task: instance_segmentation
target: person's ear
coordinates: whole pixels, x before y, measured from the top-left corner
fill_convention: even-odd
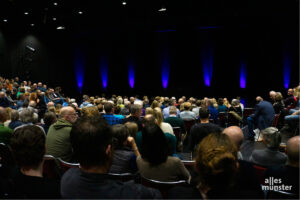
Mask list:
[[[109,155],[111,154],[112,148],[111,144],[109,144],[106,149],[106,155],[110,156]]]

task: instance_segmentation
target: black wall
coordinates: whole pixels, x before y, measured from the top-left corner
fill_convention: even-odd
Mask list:
[[[44,82],[51,86],[62,85],[65,94],[76,97],[82,94],[78,92],[74,68],[75,56],[75,50],[79,49],[85,59],[85,75],[82,93],[87,93],[94,95],[104,93],[110,94],[131,95],[135,94],[146,95],[194,96],[198,97],[211,96],[219,97],[224,96],[231,97],[242,96],[250,99],[257,95],[268,96],[268,91],[273,90],[285,92],[283,78],[284,55],[289,55],[292,69],[290,80],[290,87],[295,87],[299,82],[299,32],[297,27],[282,24],[277,25],[249,24],[248,25],[207,27],[182,27],[170,30],[136,29],[118,29],[76,31],[60,30],[33,30],[26,33],[17,33],[1,32],[0,39],[0,55],[1,75],[8,77],[20,76],[21,78]],[[202,65],[203,55],[207,48],[211,48],[213,53],[213,74],[210,87],[204,86]],[[170,74],[168,88],[162,89],[160,57],[167,52],[170,62]],[[108,86],[106,90],[103,89],[100,75],[99,62],[101,56],[106,58],[108,62]],[[247,68],[247,84],[245,89],[241,89],[239,84],[241,61],[243,60]],[[133,62],[135,67],[135,89],[130,89],[128,81],[128,62]],[[36,51],[32,52],[27,49],[26,45],[33,47]]]

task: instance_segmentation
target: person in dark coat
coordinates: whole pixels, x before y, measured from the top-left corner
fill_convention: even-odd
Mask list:
[[[273,106],[270,102],[266,101],[264,101],[262,97],[258,96],[255,100],[259,103],[255,106],[255,112],[247,118],[249,134],[248,139],[250,140],[254,140],[255,133],[253,132],[254,126],[254,125],[260,130],[262,130],[271,126],[275,116],[275,112]]]

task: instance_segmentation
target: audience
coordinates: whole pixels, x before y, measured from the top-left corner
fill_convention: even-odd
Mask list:
[[[185,180],[189,181],[190,175],[188,171],[180,160],[176,157],[168,156],[168,148],[167,141],[165,135],[157,124],[146,124],[142,132],[143,138],[142,136],[141,156],[137,157],[137,164],[139,171],[143,177],[160,181],[172,181]]]
[[[76,121],[77,119],[77,115],[75,111],[72,107],[68,106],[61,109],[60,114],[60,118],[53,124],[50,127],[47,134],[46,145],[46,153],[53,156],[57,158],[60,158],[65,161],[70,162],[73,160],[72,149],[70,141],[70,133],[73,125]]]
[[[196,160],[195,167],[198,173],[198,184],[185,187],[175,187],[168,191],[168,198],[175,199],[246,199],[263,198],[263,193],[260,185],[252,165],[246,162],[238,161],[236,147],[226,134],[215,134],[213,133],[204,138],[197,147]]]
[[[254,125],[256,125],[259,130],[262,130],[267,128],[271,126],[274,119],[275,113],[274,109],[271,103],[268,102],[263,100],[264,99],[259,96],[256,99],[257,103],[258,103],[255,108],[255,113],[250,116],[247,118],[249,135],[248,138],[248,140],[254,141],[255,134],[253,130],[254,130]]]
[[[180,117],[181,119],[189,121],[190,120],[196,120],[197,118],[194,112],[190,111],[191,109],[191,104],[190,102],[186,102],[183,104],[184,108],[184,112],[183,110],[180,114]]]
[[[279,166],[272,166],[267,169],[264,174],[264,178],[268,180],[271,176],[272,177],[276,179],[281,179],[281,183],[288,186],[292,186],[290,191],[289,192],[296,194],[297,194],[299,200],[299,161],[300,141],[300,136],[295,136],[291,138],[290,138],[287,143],[286,151],[288,159],[287,165]]]
[[[63,198],[70,199],[143,199],[161,198],[159,191],[129,182],[125,183],[111,179],[107,174],[109,171],[113,158],[113,150],[112,143],[113,139],[111,129],[105,120],[96,117],[94,118],[81,118],[75,123],[70,134],[70,138],[75,157],[80,162],[80,168],[70,168],[63,176],[61,182],[61,194]]]
[[[22,125],[23,124],[19,119],[19,112],[16,110],[12,110],[11,113],[11,122],[9,124],[9,128],[11,128],[13,130],[17,127]]]
[[[210,111],[205,107],[199,109],[199,111],[200,123],[196,124],[191,128],[188,148],[190,151],[194,151],[196,147],[203,139],[204,138],[211,133],[221,133],[221,130],[219,126],[213,123],[210,123],[209,121],[210,115]]]
[[[266,166],[281,165],[285,165],[287,159],[286,155],[280,152],[279,153],[279,148],[281,141],[281,137],[280,133],[277,128],[271,127],[270,127],[261,131],[261,133],[263,137],[263,141],[266,146],[266,148],[261,150],[254,150],[250,158],[250,161],[258,165],[268,167]]]
[[[243,111],[239,98],[232,100],[231,106],[226,98],[222,99],[210,98],[198,99],[193,97],[187,98],[183,95],[176,104],[176,98],[158,96],[149,98],[145,95],[141,101],[138,96],[130,97],[113,95],[107,98],[103,93],[102,97],[83,95],[83,101],[81,109],[73,98],[63,96],[60,86],[54,90],[41,83],[0,78],[0,104],[6,108],[0,107],[0,138],[1,148],[11,148],[16,162],[20,166],[12,180],[7,180],[8,176],[0,175],[1,197],[6,198],[59,198],[62,193],[62,198],[161,198],[159,192],[133,183],[123,183],[116,180],[115,174],[139,172],[143,176],[147,178],[162,181],[189,180],[192,173],[192,181],[188,188],[178,188],[170,192],[176,198],[262,198],[262,192],[258,181],[258,177],[251,163],[247,162],[248,158],[245,146],[255,146],[250,159],[254,164],[263,166],[268,168],[264,175],[265,179],[272,177],[278,178],[286,185],[292,185],[292,193],[299,195],[299,135],[288,140],[286,152],[288,156],[279,152],[280,132],[275,128],[270,127],[276,112],[280,113],[282,124],[286,122],[290,127],[287,132],[295,135],[299,129],[299,87],[288,90],[287,106],[282,101],[282,96],[280,92],[271,91],[270,96],[272,104],[265,101],[260,97],[256,98],[259,102],[255,109],[255,113],[248,118],[249,139],[252,140],[254,135],[250,130],[257,128],[261,131],[265,148],[250,142],[243,143],[244,135],[240,127],[243,119]],[[64,174],[61,194],[59,184],[60,179],[51,181],[42,177],[44,164],[43,157],[45,153],[69,162],[80,162],[80,168],[70,169]],[[196,122],[187,136],[187,143],[183,143],[183,151],[193,151],[192,156],[189,153],[176,153],[176,138],[173,134],[173,127],[181,127],[183,134],[185,130],[183,119],[197,119],[200,115],[200,123]],[[191,157],[196,157],[196,172],[189,168],[189,173],[178,158],[187,158],[187,154]],[[230,111],[225,117],[228,121],[220,126],[230,126],[222,131],[218,124],[218,112],[225,112]],[[0,160],[0,169],[5,164],[6,158],[1,149]],[[243,146],[244,160],[241,153]],[[10,166],[10,171],[16,170]],[[112,118],[119,118],[118,122]],[[178,107],[182,110],[181,116]]]
[[[157,121],[157,123],[160,127],[164,133],[168,133],[174,135],[174,133],[172,127],[169,123],[163,122],[163,115],[160,108],[155,108],[154,111],[154,115],[153,115]]]
[[[169,124],[174,128],[175,127],[180,127],[181,129],[181,133],[186,133],[185,125],[184,124],[184,120],[183,122],[182,118],[177,117],[177,108],[175,106],[171,106],[169,110],[169,117],[165,119],[164,118],[164,122],[168,123]]]
[[[22,198],[31,199],[55,199],[60,198],[60,185],[58,181],[43,178],[43,158],[45,154],[45,142],[46,138],[45,135],[40,128],[32,125],[28,125],[18,129],[14,132],[11,141],[11,146],[12,152],[17,164],[20,168],[19,170],[13,179],[14,183],[14,188],[13,197],[18,199]]]
[[[241,151],[241,146],[243,142],[244,138],[244,135],[242,129],[237,126],[231,126],[229,127],[224,129],[223,132],[225,134],[231,139],[236,146],[238,151],[238,158],[239,160],[243,160],[243,157]]]
[[[134,138],[129,135],[129,131],[126,126],[121,124],[117,124],[112,126],[112,135],[114,140],[114,146],[113,159],[111,167],[109,171],[111,173],[115,173],[119,174],[126,173],[133,173],[137,171],[136,162],[136,157],[140,155],[136,144]]]
[[[142,123],[140,119],[140,117],[142,113],[142,107],[140,105],[136,104],[132,104],[130,107],[130,116],[124,119],[123,122],[124,123],[129,122],[133,122],[137,124],[138,126],[138,127],[139,132],[142,128]]]
[[[4,127],[4,123],[7,119],[7,112],[5,108],[1,107],[0,108],[0,143],[5,143],[3,144],[9,145],[10,143],[10,139],[12,135],[13,130],[9,128],[5,126]]]
[[[44,119],[43,117],[44,124],[41,125],[43,128],[46,134],[47,134],[49,129],[51,125],[55,123],[57,120],[56,114],[52,112],[48,112],[44,114]]]

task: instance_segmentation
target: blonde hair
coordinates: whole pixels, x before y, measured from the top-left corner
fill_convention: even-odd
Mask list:
[[[160,108],[156,107],[154,110],[154,114],[153,115],[156,120],[157,120],[159,126],[163,121],[163,115]]]
[[[150,114],[154,115],[152,114],[154,114],[154,110],[150,107],[147,107],[145,111],[145,115]]]
[[[238,166],[237,163],[238,162],[236,145],[232,142],[228,136],[224,134],[215,134],[213,133],[204,138],[200,143],[197,148],[196,159],[196,167],[199,172],[200,183],[213,189],[221,187],[229,187],[233,185],[234,177],[237,171]]]

